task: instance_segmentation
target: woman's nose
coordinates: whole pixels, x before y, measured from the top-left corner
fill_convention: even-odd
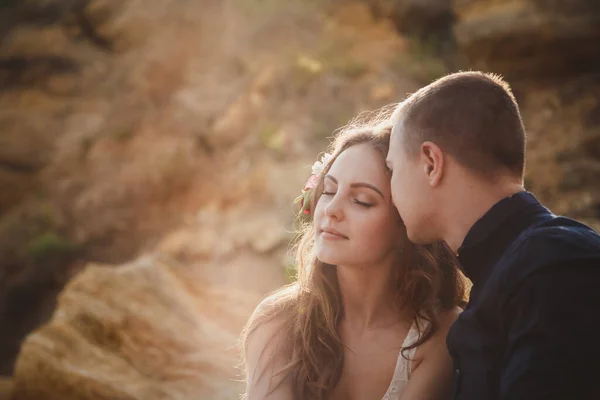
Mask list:
[[[338,220],[343,218],[343,208],[338,194],[333,196],[333,197],[326,206],[324,212],[325,210],[325,215],[331,218],[338,219]]]

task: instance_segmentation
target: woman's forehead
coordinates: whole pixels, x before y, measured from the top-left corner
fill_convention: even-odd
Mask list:
[[[334,161],[329,172],[338,182],[345,181],[349,181],[346,183],[363,182],[379,185],[383,190],[387,190],[389,185],[389,177],[386,172],[383,155],[370,144],[360,144],[351,147],[343,151]]]

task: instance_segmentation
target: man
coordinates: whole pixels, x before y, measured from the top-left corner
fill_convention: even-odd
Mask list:
[[[402,102],[394,112],[391,144],[387,162],[392,172],[393,200],[405,224],[410,239],[420,245],[444,240],[457,255],[465,273],[473,282],[469,303],[450,330],[446,342],[455,364],[454,399],[466,400],[515,399],[600,399],[600,237],[592,229],[575,221],[554,215],[522,187],[525,161],[525,131],[516,101],[507,83],[497,76],[475,72],[461,72],[444,77],[421,89]]]

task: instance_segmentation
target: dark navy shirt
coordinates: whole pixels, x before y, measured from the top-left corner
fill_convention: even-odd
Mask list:
[[[466,274],[473,283],[468,305],[451,328],[446,341],[455,364],[454,400],[475,400],[600,399],[600,236],[587,226],[570,219],[554,215],[529,192],[520,192],[497,203],[471,228],[458,252],[459,260]]]

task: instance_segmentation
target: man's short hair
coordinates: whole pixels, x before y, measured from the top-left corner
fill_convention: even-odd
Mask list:
[[[525,131],[517,103],[509,85],[498,75],[476,72],[460,72],[445,76],[422,88],[407,98],[396,110],[395,117],[403,126],[403,135],[407,151],[413,154],[418,152],[422,143],[426,141],[434,142],[464,166],[487,176],[492,176],[504,169],[522,178],[525,164]]]

